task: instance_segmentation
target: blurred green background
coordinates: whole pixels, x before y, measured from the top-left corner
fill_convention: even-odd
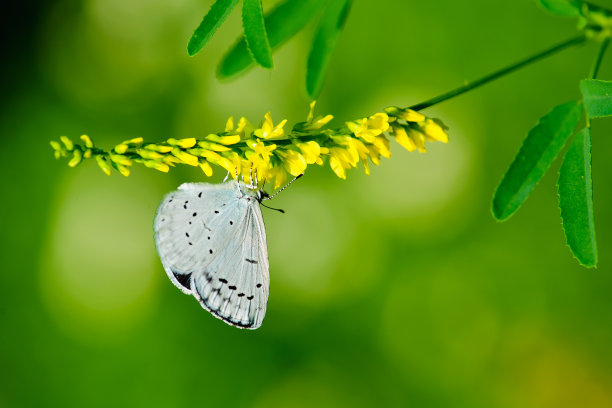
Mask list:
[[[288,212],[284,215],[264,209],[270,255],[271,293],[265,322],[258,331],[242,331],[220,322],[169,283],[155,251],[152,227],[154,212],[163,195],[185,181],[206,181],[199,170],[178,167],[168,175],[138,166],[129,178],[105,176],[92,161],[70,170],[64,161],[55,161],[48,140],[88,133],[98,145],[107,147],[139,135],[150,141],[203,135],[222,128],[227,117],[244,115],[256,123],[269,109],[276,120],[302,121],[308,110],[303,78],[312,25],[275,54],[275,71],[253,70],[231,83],[220,83],[214,76],[215,65],[241,30],[237,9],[203,52],[193,59],[186,55],[187,40],[212,1],[184,0],[57,0],[4,4],[0,167],[4,188],[0,229],[3,266],[0,276],[0,407],[216,406],[279,407],[612,407],[612,256],[611,119],[593,122],[593,171],[600,266],[592,270],[580,268],[563,242],[555,184],[558,161],[521,210],[505,224],[494,223],[489,210],[492,193],[528,131],[552,106],[579,97],[578,80],[587,75],[597,44],[574,48],[473,92],[426,110],[450,125],[450,144],[431,144],[427,154],[408,153],[393,144],[394,155],[366,177],[360,169],[351,170],[346,181],[337,180],[329,168],[309,168],[308,174],[272,203]],[[336,115],[335,123],[373,113],[392,103],[407,107],[575,35],[574,21],[549,16],[531,1],[443,0],[431,2],[380,0],[355,2],[332,62],[317,111]],[[612,58],[606,56],[599,78],[612,79]],[[224,176],[218,169],[214,181]]]

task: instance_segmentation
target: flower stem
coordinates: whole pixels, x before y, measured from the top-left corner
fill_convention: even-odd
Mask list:
[[[594,79],[595,79],[598,73],[603,57],[608,46],[610,41],[610,37],[604,39],[602,43],[596,56],[596,58],[593,64],[589,78]]]
[[[411,106],[410,109],[417,111],[427,108],[467,92],[496,79],[506,75],[525,66],[538,61],[546,57],[554,54],[569,47],[583,43],[586,39],[585,34],[580,35],[565,41],[548,49],[531,56],[511,65],[471,82],[469,82],[462,86],[423,102]]]

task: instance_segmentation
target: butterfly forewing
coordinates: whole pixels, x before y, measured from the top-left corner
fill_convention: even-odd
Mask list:
[[[163,265],[169,277],[176,286],[186,293],[193,294],[207,310],[228,323],[245,328],[256,328],[260,326],[265,314],[269,288],[269,270],[265,232],[259,204],[253,193],[246,194],[240,190],[236,181],[217,185],[198,183],[182,185],[179,190],[166,196],[159,208],[155,221],[156,244]]]

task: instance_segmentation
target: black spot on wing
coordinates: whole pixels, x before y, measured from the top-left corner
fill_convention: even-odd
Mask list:
[[[187,274],[181,274],[175,273],[173,270],[173,274],[176,279],[179,283],[179,284],[187,289],[191,290],[191,273]]]
[[[245,258],[245,262],[246,261],[252,264],[258,264],[258,261],[256,260]]]

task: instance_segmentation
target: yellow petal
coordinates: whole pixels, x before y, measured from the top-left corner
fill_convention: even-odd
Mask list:
[[[172,138],[171,138],[167,140],[167,143],[174,146],[178,146],[185,149],[188,148],[195,146],[196,142],[196,138],[191,138],[179,139],[179,140]]]
[[[82,153],[80,150],[76,149],[75,149],[73,154],[73,158],[69,161],[68,166],[70,167],[74,167],[78,165],[81,162],[82,158]]]
[[[126,144],[120,144],[114,147],[114,151],[119,154],[124,154],[128,149],[128,145]]]
[[[330,156],[330,166],[331,168],[338,177],[342,179],[346,179],[346,174],[345,170],[340,161],[336,156],[332,156],[331,158]]]
[[[233,130],[234,128],[233,116],[230,116],[227,121],[225,127],[225,131],[227,132]]]
[[[92,148],[94,145],[91,139],[88,135],[81,135],[80,138],[84,143],[87,148]]]
[[[120,165],[126,166],[130,166],[134,163],[131,162],[133,161],[128,158],[124,156],[116,154],[109,154],[111,160],[117,164]]]
[[[428,139],[433,140],[439,141],[444,143],[448,143],[448,136],[440,125],[431,119],[427,119],[425,122],[420,124],[420,126],[423,132]]]
[[[184,163],[193,166],[198,166],[199,162],[197,156],[187,153],[182,151],[177,148],[175,148],[172,152],[172,154]]]
[[[209,177],[212,176],[213,172],[212,168],[208,162],[202,162],[204,163],[200,163],[200,167],[205,174],[205,175]]]
[[[425,120],[426,119],[425,115],[422,114],[416,111],[409,109],[404,109],[401,114],[397,116],[408,122],[420,122]]]
[[[397,142],[403,147],[407,150],[411,152],[415,150],[416,150],[416,146],[412,140],[408,136],[404,128],[397,126],[399,127],[394,127],[394,134],[396,142]]]
[[[72,151],[74,149],[74,145],[72,141],[67,137],[65,136],[61,136],[60,139],[68,151]]]
[[[376,129],[382,132],[386,131],[389,127],[389,122],[388,124],[389,118],[386,113],[376,113],[369,118],[367,122],[367,127],[370,129]]]

